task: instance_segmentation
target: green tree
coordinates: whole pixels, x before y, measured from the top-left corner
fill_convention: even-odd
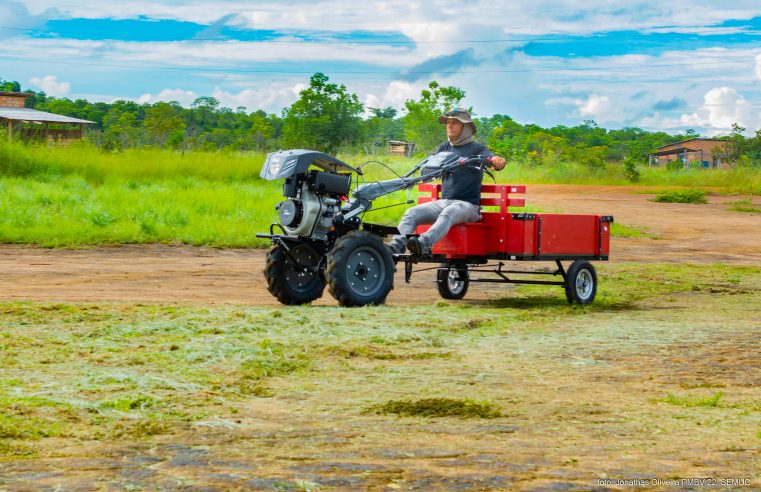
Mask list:
[[[714,159],[718,158],[725,162],[734,163],[738,162],[745,153],[746,149],[746,140],[742,133],[747,129],[734,122],[732,126],[732,131],[726,139],[727,143],[720,147],[713,148],[712,155]]]
[[[637,168],[637,164],[635,159],[630,158],[625,158],[623,165],[623,172],[627,179],[634,183],[638,182],[641,176],[640,172]]]
[[[16,81],[5,81],[0,78],[0,91],[9,92],[21,92],[21,88],[20,84]]]
[[[397,114],[397,110],[390,106],[383,108],[373,107],[369,108],[369,109],[373,116],[378,118],[385,119],[391,119],[395,118]]]
[[[584,149],[580,162],[586,166],[591,172],[597,172],[605,169],[605,156],[607,152],[607,148],[604,146],[595,146]]]
[[[256,152],[261,150],[265,147],[267,140],[273,135],[273,128],[266,114],[263,110],[259,110],[249,116],[250,124],[251,124],[250,131],[254,141]]]
[[[165,146],[172,135],[173,145],[178,145],[182,142],[174,135],[181,135],[186,126],[180,115],[182,108],[175,102],[168,103],[164,102],[157,102],[146,110],[144,124],[147,134],[151,140],[161,146]]]
[[[137,146],[140,141],[141,129],[138,124],[138,116],[136,112],[130,111],[122,107],[115,106],[111,108],[104,118],[103,147],[107,150],[120,150],[131,147]]]
[[[747,139],[745,145],[744,154],[748,159],[750,164],[755,167],[761,167],[761,129],[756,131],[756,132],[754,137]]]
[[[427,89],[421,90],[421,96],[419,100],[406,100],[405,105],[407,113],[402,119],[404,127],[404,133],[407,140],[415,143],[418,149],[426,152],[433,151],[437,144],[445,138],[442,127],[438,122],[438,116],[459,105],[465,95],[464,91],[455,87],[442,87],[435,81],[431,81]]]
[[[316,73],[310,79],[309,87],[301,91],[299,99],[283,111],[282,146],[293,148],[302,147],[323,151],[330,154],[335,154],[341,145],[355,143],[361,135],[361,121],[360,117],[363,107],[356,94],[349,93],[344,85],[328,83],[329,78],[321,73]]]
[[[387,142],[391,140],[400,140],[404,139],[404,134],[401,120],[396,118],[397,110],[392,107],[387,107],[383,108],[369,108],[372,116],[365,120],[364,125],[364,147],[367,154],[377,154],[385,151]]]

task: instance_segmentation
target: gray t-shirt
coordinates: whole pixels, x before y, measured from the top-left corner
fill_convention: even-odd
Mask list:
[[[442,198],[466,201],[478,206],[480,202],[481,187],[484,173],[477,168],[462,166],[442,177]],[[480,143],[474,142],[459,146],[453,146],[448,140],[439,145],[434,154],[441,152],[456,152],[462,157],[471,157],[476,155],[495,156],[486,146]]]

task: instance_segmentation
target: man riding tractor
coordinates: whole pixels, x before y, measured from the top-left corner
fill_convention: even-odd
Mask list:
[[[404,214],[398,226],[399,234],[388,244],[393,254],[402,254],[407,247],[415,256],[424,256],[430,254],[433,245],[443,237],[454,224],[480,221],[480,198],[483,173],[480,168],[463,166],[442,177],[442,198],[410,208]],[[455,152],[463,158],[467,158],[478,155],[489,156],[494,169],[499,170],[505,168],[505,159],[492,153],[486,146],[472,140],[477,130],[468,111],[461,108],[456,108],[438,118],[439,123],[446,125],[447,139],[432,153],[447,152]],[[420,236],[414,235],[417,226],[422,224],[433,224],[431,228]]]

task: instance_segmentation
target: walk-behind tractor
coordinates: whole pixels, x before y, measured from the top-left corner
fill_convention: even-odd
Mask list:
[[[568,301],[586,304],[593,301],[597,288],[596,272],[589,260],[608,260],[611,216],[526,213],[510,213],[509,207],[524,207],[524,200],[511,195],[526,193],[524,186],[487,184],[482,186],[482,219],[478,222],[455,225],[444,238],[435,245],[430,255],[393,254],[383,241],[384,236],[398,233],[396,227],[368,223],[363,220],[376,198],[419,185],[419,191],[429,194],[419,198],[419,203],[438,199],[441,191],[440,184],[423,184],[438,179],[459,166],[473,166],[488,174],[489,159],[481,155],[463,159],[457,153],[445,152],[429,156],[404,175],[395,179],[358,184],[364,178],[363,171],[326,154],[308,150],[288,150],[269,154],[260,175],[267,180],[284,180],[283,189],[284,200],[276,206],[280,221],[271,225],[269,234],[256,234],[273,242],[264,268],[268,289],[282,304],[304,304],[321,297],[325,286],[342,307],[384,303],[392,287],[397,263],[404,263],[405,281],[409,281],[417,263],[435,263],[436,270],[439,294],[446,299],[462,299],[471,282],[510,283],[556,285],[564,287]],[[534,271],[505,269],[505,261],[552,260],[557,268]],[[525,275],[559,275],[563,280],[528,280]],[[489,273],[492,278],[474,278],[473,273]],[[416,232],[422,233],[430,226],[420,226]],[[567,269],[562,261],[572,261]],[[352,193],[353,177],[357,181]]]

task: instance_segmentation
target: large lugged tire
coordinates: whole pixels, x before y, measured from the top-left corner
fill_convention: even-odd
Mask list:
[[[390,251],[379,236],[366,231],[352,231],[336,241],[333,248],[328,254],[325,275],[329,291],[341,306],[352,307],[384,303],[388,294],[393,287],[395,267]]]
[[[591,303],[594,299],[596,295],[597,285],[597,279],[595,270],[591,263],[583,260],[577,260],[572,263],[567,272],[565,291],[569,303],[575,302],[583,305]]]
[[[469,285],[469,275],[467,266],[463,265],[450,265],[443,262],[437,272],[437,284],[439,293],[442,298],[454,300],[462,299],[466,295]]]
[[[284,305],[295,305],[308,303],[322,296],[325,284],[320,272],[304,272],[288,255],[283,247],[275,244],[268,252],[264,271],[268,290],[274,296]],[[298,260],[300,264],[312,267],[318,267],[321,257],[312,247],[305,243],[298,243],[289,247],[292,256]]]

